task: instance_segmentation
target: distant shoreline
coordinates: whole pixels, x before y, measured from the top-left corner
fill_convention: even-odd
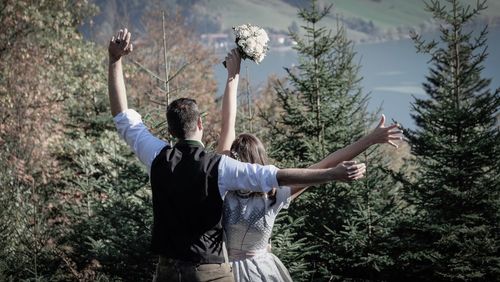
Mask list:
[[[347,32],[347,36],[355,45],[374,44],[410,39],[410,32],[413,28],[408,27],[402,28],[396,31],[389,31],[384,34],[366,35],[362,37],[358,36],[352,36],[348,30]],[[487,25],[490,31],[500,26],[500,16],[496,17],[485,19],[481,19],[474,23],[470,28],[482,28]],[[439,28],[436,24],[429,25],[426,28],[414,29],[418,34],[431,34],[437,32]],[[279,45],[277,46],[270,46],[270,50],[274,52],[288,52],[293,51],[294,45]],[[221,54],[226,52],[234,44],[231,40],[225,43],[225,47],[214,48],[215,54]],[[214,46],[204,45],[208,47],[212,47]]]

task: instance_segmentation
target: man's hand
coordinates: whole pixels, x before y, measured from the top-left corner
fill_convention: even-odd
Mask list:
[[[239,74],[240,72],[241,60],[241,56],[239,52],[235,47],[234,49],[233,49],[229,52],[225,58],[226,66],[228,74],[228,79],[230,79],[234,78],[234,76]]]
[[[356,164],[358,163],[355,161],[345,161],[333,168],[331,168],[335,180],[340,181],[352,181],[357,180],[364,177],[364,175],[366,171],[366,165],[363,163]]]
[[[130,42],[131,34],[125,29],[118,31],[117,35],[112,37],[108,49],[109,57],[108,80],[108,89],[112,115],[114,116],[128,109],[126,91],[122,68],[121,57],[128,54],[134,49]]]
[[[384,124],[385,122],[385,117],[383,114],[380,121],[378,125],[367,137],[371,144],[380,144],[387,143],[397,148],[399,148],[397,144],[392,141],[396,140],[404,140],[402,135],[403,131],[400,129],[398,124],[393,124],[386,128]]]
[[[112,37],[108,47],[108,52],[111,60],[116,61],[120,60],[122,56],[124,56],[128,54],[133,51],[133,46],[130,42],[131,38],[131,34],[125,27],[124,29],[119,31],[116,36]]]

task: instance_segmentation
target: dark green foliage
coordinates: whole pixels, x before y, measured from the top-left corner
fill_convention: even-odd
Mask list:
[[[299,56],[299,65],[293,69],[287,69],[288,83],[279,83],[276,88],[277,100],[283,110],[272,129],[271,156],[280,162],[282,166],[307,166],[323,158],[328,154],[351,143],[364,134],[372,119],[366,110],[367,96],[362,93],[352,42],[348,40],[342,27],[331,30],[321,26],[321,20],[330,13],[330,7],[318,9],[316,1],[311,1],[311,8],[300,10],[299,17],[306,23],[302,25],[305,36],[301,37],[295,33],[291,33]],[[297,281],[319,280],[344,280],[349,278],[378,279],[386,277],[395,263],[391,254],[391,245],[394,240],[393,231],[405,205],[400,199],[400,188],[383,169],[386,162],[377,150],[369,150],[357,160],[367,163],[369,171],[366,179],[352,184],[336,183],[310,189],[291,206],[289,213],[294,220],[303,219],[305,223],[295,226],[278,225],[276,234],[287,234],[285,229],[292,228],[290,242],[306,246],[317,251],[304,253],[304,257],[298,257],[293,253],[281,252],[279,257],[288,262],[297,261],[307,267],[307,271],[294,272]]]
[[[330,7],[321,11],[314,8],[314,10],[301,10],[299,16],[308,24],[304,29],[306,33],[304,38],[300,38],[298,34],[290,34],[297,43],[296,49],[299,54],[299,64],[296,69],[287,69],[289,85],[280,84],[276,89],[278,100],[286,113],[281,116],[281,120],[274,126],[276,138],[273,144],[273,157],[297,165],[304,165],[322,158],[329,152],[344,146],[346,140],[350,141],[362,135],[365,128],[366,96],[362,94],[359,84],[358,67],[354,62],[354,53],[352,43],[347,38],[345,32],[341,27],[332,35],[332,31],[315,24],[329,13]]]
[[[64,190],[78,198],[76,202],[62,208],[63,214],[70,215],[75,224],[61,238],[59,243],[68,251],[66,256],[75,263],[74,268],[80,272],[80,278],[84,277],[95,278],[99,274],[114,279],[119,278],[127,281],[142,281],[151,279],[154,265],[154,257],[149,251],[152,219],[151,198],[147,175],[140,165],[134,160],[127,147],[122,144],[114,130],[107,130],[95,137],[88,135],[67,141],[59,157],[63,159],[69,155],[76,156],[67,164],[64,174],[69,176],[64,180]]]
[[[303,230],[305,225],[304,220],[306,218],[302,217],[295,219],[291,218],[286,211],[281,211],[275,222],[272,240],[272,251],[283,263],[287,268],[291,275],[293,277],[297,280],[304,280],[311,276],[313,268],[305,259],[308,256],[313,256],[318,250],[313,246],[308,243],[306,238],[297,233],[297,230]]]
[[[482,0],[474,7],[464,6],[458,1],[451,0],[446,2],[430,1],[426,7],[441,24],[439,41],[426,42],[418,35],[413,36],[418,51],[430,56],[430,71],[423,85],[428,98],[415,98],[413,108],[417,129],[407,131],[419,169],[412,184],[407,186],[409,199],[416,207],[418,215],[405,231],[410,247],[404,254],[411,276],[430,281],[498,281],[500,274],[499,238],[500,232],[500,183],[498,175],[500,164],[500,137],[496,115],[500,107],[500,89],[494,90],[489,89],[491,80],[482,77],[483,64],[487,57],[486,28],[477,33],[468,30],[468,26],[486,6]]]

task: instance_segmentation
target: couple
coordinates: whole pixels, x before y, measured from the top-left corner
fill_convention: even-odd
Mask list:
[[[202,144],[203,124],[196,102],[188,98],[180,98],[168,105],[166,114],[169,132],[179,141],[174,145],[154,137],[143,124],[139,114],[128,107],[121,58],[131,52],[130,34],[125,28],[110,40],[109,47],[109,95],[112,115],[119,133],[146,167],[151,179],[154,221],[152,239],[152,251],[160,256],[154,281],[291,281],[288,272],[278,259],[268,251],[268,243],[275,217],[281,208],[286,208],[291,200],[304,191],[307,186],[325,183],[331,181],[351,181],[364,177],[365,165],[349,161],[374,143],[391,143],[399,138],[400,131],[395,124],[384,129],[384,118],[373,132],[354,143],[334,153],[308,169],[280,169],[268,164],[263,144],[253,135],[243,134],[235,138],[236,96],[241,59],[235,50],[231,51],[226,58],[228,78],[223,100],[222,130],[216,153],[206,150]]]

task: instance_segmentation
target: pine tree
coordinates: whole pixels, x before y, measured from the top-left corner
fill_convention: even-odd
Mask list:
[[[366,109],[367,97],[362,91],[352,42],[347,39],[344,27],[339,27],[333,31],[321,26],[321,20],[329,14],[331,6],[319,10],[316,1],[311,1],[311,7],[299,10],[299,17],[306,23],[302,26],[304,38],[295,33],[290,34],[295,42],[300,64],[294,69],[287,69],[288,81],[278,83],[276,88],[277,102],[282,110],[278,118],[264,117],[271,121],[275,118],[269,138],[271,145],[270,155],[284,166],[307,166],[323,158],[329,153],[348,145],[364,134],[372,119]],[[291,245],[295,242],[305,243],[315,251],[302,260],[308,270],[292,273],[296,280],[323,279],[344,280],[350,278],[381,279],[387,276],[394,263],[391,252],[392,232],[404,205],[400,200],[399,188],[382,169],[386,162],[376,149],[371,148],[357,160],[368,164],[368,176],[365,180],[350,184],[336,183],[311,189],[300,197],[288,212],[294,220],[304,217],[303,223],[293,226],[279,225],[275,234],[286,234],[284,229],[292,228],[294,238],[283,243]],[[281,259],[286,263],[296,260],[296,253],[280,252]]]
[[[403,256],[408,266],[407,272],[414,278],[431,281],[499,281],[500,271],[499,241],[500,237],[500,184],[498,175],[500,164],[500,138],[498,124],[495,117],[500,105],[500,88],[492,91],[489,87],[492,80],[482,77],[483,64],[487,58],[487,26],[476,34],[471,30],[470,25],[480,12],[486,9],[486,1],[480,1],[473,7],[462,5],[458,0],[439,1],[433,0],[427,3],[427,9],[440,24],[440,41],[426,41],[416,34],[412,35],[418,51],[430,56],[430,69],[423,86],[428,98],[415,98],[413,105],[413,117],[418,128],[407,131],[419,169],[415,175],[415,181],[408,185],[408,200],[414,204],[417,211],[416,217],[406,230],[408,246]]]
[[[306,261],[306,257],[314,255],[318,250],[317,246],[308,243],[305,237],[301,236],[297,233],[305,227],[304,216],[295,219],[288,215],[286,211],[282,210],[280,214],[277,218],[273,229],[273,233],[271,243],[272,247],[272,251],[284,264],[295,281],[301,281],[308,280],[314,271]]]
[[[87,127],[87,130],[70,132],[65,142],[55,151],[64,169],[57,184],[61,194],[65,195],[62,205],[56,205],[56,209],[68,222],[50,224],[50,227],[61,229],[57,247],[58,253],[64,260],[65,279],[89,280],[107,279],[112,281],[117,279],[138,281],[151,280],[156,258],[150,251],[152,217],[151,196],[147,174],[126,145],[121,142],[109,118],[106,102],[102,109],[100,126]],[[97,124],[99,116],[91,116],[87,122]],[[106,101],[105,97],[100,101]]]

